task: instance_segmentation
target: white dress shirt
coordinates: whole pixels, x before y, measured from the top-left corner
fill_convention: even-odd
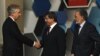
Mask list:
[[[86,21],[85,21],[81,23],[80,26],[78,34],[80,33]]]
[[[15,20],[12,16],[9,16],[14,22]]]
[[[50,26],[50,28],[49,32],[51,32],[54,27],[57,23],[56,22],[54,23]]]

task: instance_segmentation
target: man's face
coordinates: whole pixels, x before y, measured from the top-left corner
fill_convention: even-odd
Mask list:
[[[48,26],[52,25],[52,24],[54,21],[54,19],[49,18],[48,15],[45,17],[45,22]]]
[[[77,24],[80,24],[82,20],[83,17],[80,15],[80,12],[75,12],[75,20]]]
[[[16,9],[14,13],[13,14],[15,20],[16,20],[21,16],[21,12],[20,9]]]

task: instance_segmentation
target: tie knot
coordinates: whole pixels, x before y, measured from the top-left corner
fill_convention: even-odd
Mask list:
[[[48,34],[50,29],[49,25],[46,29],[46,34]]]
[[[50,26],[46,27],[49,28],[50,28]]]
[[[51,26],[46,27],[49,29],[50,27]]]
[[[49,25],[46,29],[47,32],[49,32],[50,27]]]
[[[78,24],[75,25],[77,26],[75,27],[80,28],[80,25]]]

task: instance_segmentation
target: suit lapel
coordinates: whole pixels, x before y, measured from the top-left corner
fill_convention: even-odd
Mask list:
[[[79,36],[84,32],[87,26],[87,22],[86,22],[81,30],[79,34]]]
[[[56,24],[51,31],[50,33],[49,31],[49,34],[53,33],[55,29],[57,26]]]
[[[55,28],[58,26],[56,24],[53,29],[52,29],[50,33],[49,31],[49,35],[48,33],[47,38],[51,38],[52,35],[54,35]]]

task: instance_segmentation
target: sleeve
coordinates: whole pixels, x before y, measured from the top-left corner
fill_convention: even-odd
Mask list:
[[[66,46],[66,40],[65,36],[66,38],[65,33],[64,31],[59,31],[58,38],[57,36],[58,40],[57,38],[58,51],[59,52],[58,55],[61,56],[65,56]]]
[[[72,45],[71,55],[72,54],[74,54],[74,45]]]
[[[93,55],[95,56],[99,56],[100,52],[100,42],[96,42],[95,50],[94,51]]]
[[[74,43],[75,45],[74,41],[74,37],[73,39],[74,35],[73,30],[70,28],[68,28],[66,34],[66,38],[67,36],[66,41],[66,46],[67,48],[71,50],[71,54],[74,54]],[[67,42],[67,40],[68,40],[68,41]],[[70,44],[69,45],[69,43],[70,43]],[[69,47],[67,47],[67,46],[68,46]]]
[[[46,35],[45,37],[47,26],[45,26],[42,32],[42,38],[40,42],[41,46],[40,48],[44,47],[44,43],[45,39]]]
[[[34,46],[32,45],[34,44],[32,40],[29,39],[23,35],[21,33],[17,25],[18,24],[13,24],[15,23],[11,24],[10,29],[10,30],[13,35],[14,37],[15,35],[15,38],[19,40],[25,44],[30,46]]]
[[[94,26],[91,27],[90,35],[93,40],[94,40],[95,44],[94,43],[95,47],[94,45],[93,55],[95,56],[98,55],[99,50],[100,46],[100,34],[99,34]]]
[[[99,34],[94,26],[92,26],[90,32],[89,31],[90,36],[94,41],[99,42],[100,42],[100,34]]]

